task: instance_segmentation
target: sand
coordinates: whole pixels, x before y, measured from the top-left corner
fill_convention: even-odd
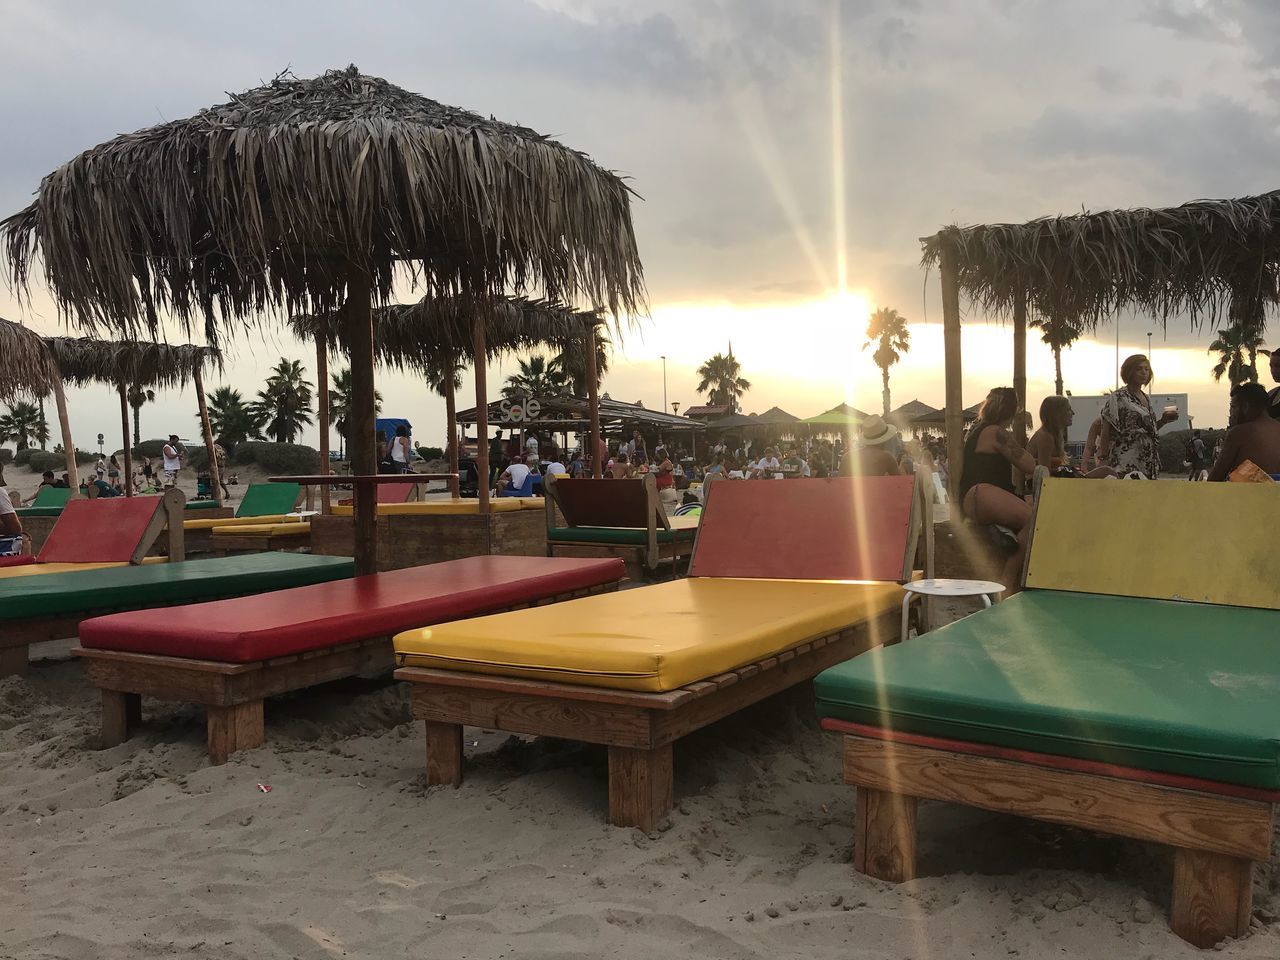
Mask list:
[[[1188,957],[1200,954],[1168,931],[1166,912],[1172,858],[1163,848],[931,803],[920,810],[921,879],[896,887],[856,875],[850,867],[854,791],[840,783],[837,739],[819,730],[804,695],[783,695],[677,744],[676,809],[653,835],[605,824],[605,755],[602,749],[476,730],[466,732],[468,778],[460,790],[424,787],[422,737],[402,688],[390,682],[349,682],[268,703],[268,744],[214,768],[205,762],[203,718],[196,709],[148,702],[142,733],[115,749],[96,751],[97,701],[77,662],[54,658],[36,663],[28,677],[0,679],[0,958],[274,957],[398,957],[767,958]],[[1222,948],[1224,957],[1257,958],[1280,956],[1280,871],[1258,869],[1251,934]],[[56,643],[42,651],[59,658],[69,645]]]

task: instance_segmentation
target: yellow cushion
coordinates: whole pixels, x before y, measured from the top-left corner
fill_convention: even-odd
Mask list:
[[[0,579],[27,576],[88,571],[100,569],[129,566],[126,562],[91,562],[89,563],[38,563],[0,568]],[[148,556],[143,559],[143,564],[166,563],[168,558],[161,556]]]
[[[205,519],[185,520],[183,526],[188,531],[213,529],[218,527],[254,525],[290,522],[297,522],[296,517],[292,521],[285,515],[266,515],[257,517],[229,517],[218,519]]]
[[[403,632],[394,638],[394,647],[403,664],[638,691],[665,692],[756,661],[899,607],[904,591],[895,583],[688,578],[645,587]]]
[[[377,512],[379,516],[402,515],[478,515],[478,500],[463,500],[442,500],[378,505]],[[541,509],[543,502],[540,498],[495,498],[490,501],[491,512],[496,513],[512,512],[524,509]],[[336,505],[331,509],[334,516],[353,516],[353,508],[349,505]]]
[[[260,537],[264,536],[277,537],[307,536],[310,532],[310,523],[295,520],[284,522],[249,524],[234,526],[227,528],[214,528],[213,533],[214,538],[229,537]]]
[[[671,529],[675,530],[688,529],[696,529],[701,519],[701,513],[695,514],[687,514],[676,516],[669,516],[668,519]]]

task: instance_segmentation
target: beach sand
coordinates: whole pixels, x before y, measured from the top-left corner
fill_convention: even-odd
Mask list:
[[[1160,847],[937,804],[921,804],[921,879],[897,887],[856,875],[850,867],[854,792],[840,782],[838,739],[818,729],[806,694],[785,695],[684,739],[676,747],[676,808],[653,835],[605,824],[605,752],[601,749],[467,729],[468,773],[462,789],[424,788],[422,729],[411,720],[405,690],[391,682],[353,681],[267,703],[267,746],[235,756],[223,767],[206,764],[202,715],[196,709],[146,701],[144,728],[133,740],[105,752],[94,749],[98,718],[95,693],[62,643],[47,645],[28,677],[0,679],[0,958],[274,957],[580,958],[929,958],[1190,957],[1200,955],[1166,927],[1172,856]],[[1259,868],[1251,933],[1221,949],[1224,957],[1259,958],[1280,956],[1280,873]]]

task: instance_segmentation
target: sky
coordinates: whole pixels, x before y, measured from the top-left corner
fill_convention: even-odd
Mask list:
[[[361,10],[335,1],[199,4],[0,0],[0,56],[12,80],[0,87],[0,216],[25,206],[44,175],[79,152],[118,134],[187,115],[289,69],[300,77],[351,64],[425,96],[543,131],[629,178],[650,310],[623,323],[604,392],[652,407],[698,403],[696,366],[730,345],[752,387],[742,405],[750,413],[778,405],[803,418],[847,401],[866,411],[879,409],[881,380],[864,345],[868,312],[891,306],[911,322],[911,350],[891,374],[892,402],[943,403],[941,309],[937,275],[921,270],[919,238],[951,223],[1022,221],[1043,215],[1254,194],[1277,187],[1274,161],[1280,142],[1280,5],[1266,0],[708,0],[392,0]],[[1213,333],[1126,313],[1119,321],[1120,355],[1152,348],[1158,392],[1187,392],[1198,425],[1225,423],[1226,387],[1212,383],[1207,347]],[[964,402],[1012,380],[1011,330],[965,305]],[[314,353],[268,319],[233,343],[225,381],[251,397],[279,357],[300,358],[314,374]],[[378,373],[385,414],[410,418],[420,443],[441,443],[443,402],[405,374]],[[1079,395],[1099,392],[1115,384],[1116,329],[1106,326],[1063,356],[1066,387]],[[119,430],[113,394],[99,387],[71,392],[72,428],[80,447]],[[142,411],[143,436],[196,435],[193,395],[169,390]],[[71,329],[39,285],[26,301],[0,283],[0,315],[51,334]],[[1034,340],[1028,347],[1029,406],[1054,389],[1052,356]],[[516,362],[507,358],[489,370],[493,394]]]

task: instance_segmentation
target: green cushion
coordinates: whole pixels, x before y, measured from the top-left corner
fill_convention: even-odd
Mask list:
[[[20,517],[56,517],[61,515],[63,508],[55,506],[44,507],[38,506],[17,507],[14,512]]]
[[[185,510],[190,511],[195,511],[218,508],[222,506],[220,502],[213,500],[194,500],[185,502]]]
[[[350,558],[273,552],[166,563],[149,564],[24,577],[0,578],[0,621],[59,615],[78,615],[247,595],[353,577],[355,564]]]
[[[287,514],[293,511],[301,494],[301,486],[295,483],[275,483],[266,482],[249,484],[236,511],[236,517],[251,517]]]
[[[1090,760],[1247,786],[1280,789],[1280,611],[1050,591],[1027,591],[986,610],[899,645],[877,649],[825,671],[814,681],[820,715],[897,731]]]
[[[649,542],[647,530],[626,528],[584,527],[558,527],[548,529],[548,540],[582,543],[595,543],[615,545],[645,545]],[[657,539],[659,543],[665,543],[693,539],[696,532],[692,527],[688,529],[658,530]]]

